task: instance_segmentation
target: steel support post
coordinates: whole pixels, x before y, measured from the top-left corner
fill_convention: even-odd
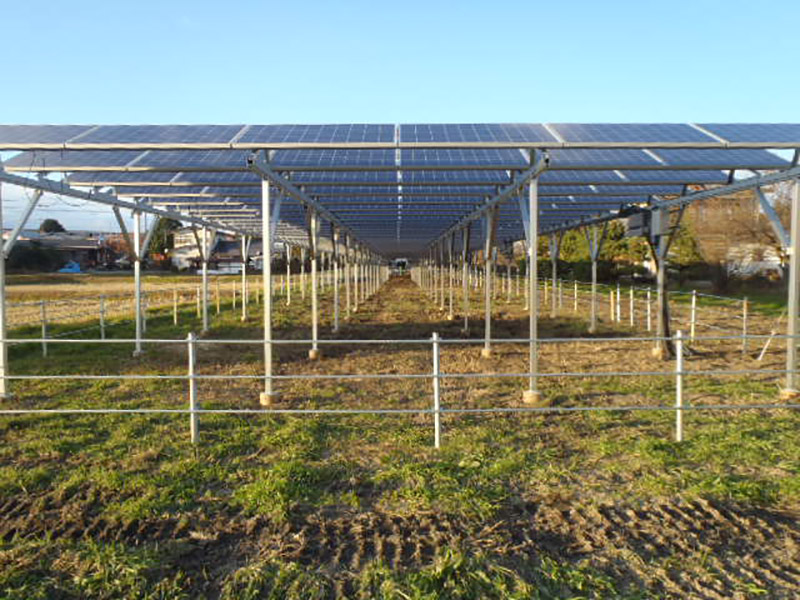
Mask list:
[[[454,253],[455,233],[451,233],[448,239],[447,246],[448,244],[448,268],[449,290],[449,299],[447,320],[452,321],[454,318],[454,259]]]
[[[339,228],[332,224],[333,261],[333,265],[334,309],[334,320],[332,329],[335,334],[339,331],[340,311],[340,296],[339,265]]]
[[[133,214],[133,241],[132,239],[134,266],[134,292],[135,314],[135,343],[134,356],[140,356],[142,352],[142,305],[141,282],[141,213],[136,209]]]
[[[314,209],[309,208],[307,213],[308,223],[308,231],[310,251],[311,289],[312,335],[312,347],[309,351],[308,355],[310,360],[317,360],[320,354],[318,347],[318,326],[319,322],[318,303],[318,285],[319,281],[318,264],[318,253],[319,217],[317,213]]]
[[[288,307],[291,303],[291,292],[292,288],[291,279],[291,257],[292,253],[290,244],[286,243],[285,246],[286,277],[286,304]]]
[[[346,314],[347,318],[349,318],[351,313],[351,287],[352,267],[351,244],[351,239],[349,234],[345,234],[345,241],[344,282],[345,282]]]
[[[208,264],[211,244],[209,238],[207,227],[202,227],[202,243],[203,245],[201,258],[202,262],[202,330],[205,334],[209,329],[208,306]]]
[[[549,238],[549,245],[551,262],[552,274],[551,307],[550,314],[551,318],[555,318],[557,314],[558,303],[558,299],[557,295],[558,291],[558,260],[563,232],[551,234]]]
[[[590,304],[590,314],[589,333],[595,333],[597,325],[597,262],[608,232],[608,222],[603,224],[602,233],[598,240],[598,230],[596,225],[591,228],[591,236],[588,229],[584,229],[584,233],[588,243],[591,261],[591,281]]]
[[[272,342],[272,270],[271,265],[272,243],[272,237],[270,217],[270,182],[262,179],[262,204],[261,208],[262,224],[262,276],[263,298],[264,334],[264,349],[265,383],[264,391],[260,394],[260,405],[269,406],[272,402],[274,396],[272,374],[273,353]]]
[[[497,207],[486,210],[485,219],[484,254],[483,252],[485,277],[484,294],[484,323],[485,327],[484,336],[484,346],[480,353],[483,358],[487,358],[491,356],[491,330],[493,263],[494,257],[494,239],[496,231],[497,217]]]
[[[244,322],[247,320],[248,306],[249,297],[247,277],[247,267],[250,242],[250,236],[243,235],[241,240],[242,260],[241,267],[242,283],[242,308],[241,321]]]
[[[538,362],[538,177],[530,180],[527,211],[528,220],[527,235],[529,268],[528,273],[529,313],[529,382],[528,389],[523,392],[523,402],[527,404],[540,404],[541,396],[537,384]]]
[[[9,375],[8,370],[8,351],[7,336],[6,291],[5,286],[6,282],[5,271],[6,264],[5,251],[5,240],[1,233],[3,230],[3,211],[2,188],[2,182],[0,182],[0,400],[10,398],[10,389],[9,380],[5,379]]]
[[[670,245],[678,229],[685,207],[681,207],[674,227],[670,227],[668,210],[664,208],[657,208],[653,211],[651,226],[651,249],[657,265],[657,335],[658,339],[653,349],[653,355],[659,358],[666,359],[672,358],[675,353],[674,345],[671,341],[669,304],[667,290],[667,258]]]
[[[301,292],[301,299],[305,301],[306,293],[306,249],[303,247],[301,247],[301,258],[300,262],[301,268],[300,278]]]
[[[469,329],[469,259],[470,234],[471,228],[469,222],[463,227],[461,239],[462,245],[461,251],[462,269],[462,286],[463,316],[464,322],[463,329],[464,333],[468,333]]]
[[[800,181],[795,180],[792,185],[791,202],[791,220],[789,256],[789,278],[787,314],[786,385],[780,396],[787,401],[796,399],[800,394],[798,382],[800,378],[797,373],[798,363],[798,340],[797,336],[800,332]]]

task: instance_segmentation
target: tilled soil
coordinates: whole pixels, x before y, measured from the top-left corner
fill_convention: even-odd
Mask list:
[[[175,517],[116,523],[96,516],[100,496],[92,490],[83,490],[70,497],[51,495],[12,498],[1,506],[0,538],[6,541],[48,535],[63,539],[91,539],[104,542],[175,544],[174,566],[182,568],[207,594],[216,594],[215,584],[227,571],[256,558],[290,560],[328,575],[338,591],[346,593],[364,567],[377,560],[394,569],[415,569],[432,564],[435,556],[447,547],[492,556],[511,565],[535,564],[541,555],[591,565],[631,589],[645,588],[660,596],[674,598],[745,599],[754,585],[770,598],[796,598],[800,592],[800,524],[793,513],[706,500],[630,504],[570,505],[559,501],[532,503],[508,509],[491,522],[478,522],[447,514],[424,513],[404,516],[378,512],[326,514],[312,513],[283,524],[241,514],[217,514],[213,517],[198,513]],[[211,565],[213,578],[200,572]]]

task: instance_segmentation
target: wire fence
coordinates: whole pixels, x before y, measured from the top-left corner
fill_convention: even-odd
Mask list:
[[[686,359],[689,341],[679,330],[671,339],[654,336],[615,337],[547,338],[543,339],[505,338],[489,340],[495,345],[529,346],[532,342],[539,346],[568,344],[637,343],[654,344],[669,341],[675,344],[675,357],[670,368],[657,370],[572,371],[563,370],[540,372],[476,372],[448,371],[441,367],[441,348],[483,344],[483,339],[441,339],[435,332],[430,339],[320,339],[315,342],[320,345],[361,346],[413,346],[425,348],[429,352],[431,369],[425,372],[391,373],[326,373],[224,374],[200,373],[197,367],[197,347],[202,346],[229,345],[270,349],[281,346],[309,346],[315,341],[306,339],[275,339],[270,341],[247,339],[199,339],[191,332],[186,339],[146,339],[145,344],[184,347],[186,356],[185,373],[101,374],[5,374],[2,378],[7,385],[15,381],[179,381],[188,384],[188,407],[122,408],[109,407],[87,408],[2,408],[0,415],[155,414],[189,416],[190,441],[198,444],[201,415],[432,415],[434,445],[439,448],[442,437],[442,415],[476,414],[540,414],[653,411],[675,413],[675,440],[682,441],[684,433],[683,415],[685,411],[720,411],[798,409],[800,404],[790,401],[773,403],[755,402],[708,404],[686,402],[684,391],[692,378],[711,376],[719,377],[749,375],[786,376],[800,372],[795,368],[692,368]],[[627,405],[531,406],[527,405],[479,407],[446,405],[442,384],[446,381],[507,378],[534,382],[555,378],[570,380],[601,377],[644,377],[666,377],[674,382],[674,402],[669,404]],[[205,408],[197,384],[204,381],[232,382],[236,381],[285,382],[294,380],[322,381],[327,380],[416,380],[430,383],[428,405],[414,408],[375,407],[355,408],[320,408],[267,406],[260,408]],[[136,339],[27,339],[13,338],[5,341],[12,344],[95,344],[132,345]],[[739,345],[743,336],[717,335],[696,337],[694,344],[734,342]],[[787,335],[765,335],[749,334],[749,340],[797,339]]]

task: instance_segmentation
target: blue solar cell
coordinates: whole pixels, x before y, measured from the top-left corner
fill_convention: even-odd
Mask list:
[[[404,143],[513,143],[528,144],[557,141],[541,124],[400,124],[400,141]]]
[[[692,166],[707,168],[734,169],[761,169],[784,168],[789,166],[789,162],[766,150],[748,149],[660,149],[653,151],[671,166],[687,167]]]
[[[401,154],[401,164],[404,168],[413,167],[429,167],[438,166],[451,167],[468,166],[521,169],[528,167],[528,162],[517,149],[472,149],[450,148],[446,149],[430,148],[422,148],[420,149],[402,149]]]
[[[605,183],[624,182],[614,171],[608,170],[587,170],[573,171],[559,170],[557,171],[545,171],[539,178],[540,184],[558,184],[569,183],[576,184],[587,183],[591,184],[596,183]]]
[[[619,124],[587,124],[562,123],[550,125],[566,142],[617,143],[679,143],[714,143],[716,140],[686,124],[635,124],[631,123]]]
[[[302,184],[307,185],[314,184],[337,185],[351,185],[355,184],[374,185],[383,185],[397,183],[397,173],[386,171],[302,171],[292,175],[292,181],[296,184]]]
[[[272,160],[272,165],[277,169],[305,169],[309,168],[320,169],[343,167],[395,167],[395,154],[394,150],[380,149],[317,149],[315,150],[280,150],[276,152]]]
[[[727,141],[735,143],[760,143],[767,144],[771,143],[788,144],[793,144],[800,148],[800,124],[756,124],[746,123],[724,124],[704,124],[700,126],[716,135],[720,136]]]
[[[658,186],[648,186],[630,185],[626,186],[614,185],[600,185],[595,187],[598,194],[621,194],[632,195],[634,194],[649,195],[653,194],[658,195],[680,195],[683,190],[683,185]]]
[[[0,125],[0,148],[16,148],[30,144],[62,144],[91,129],[89,125]]]
[[[347,124],[343,125],[252,125],[236,142],[246,144],[320,143],[392,143],[394,139],[394,125],[384,124]]]
[[[447,170],[434,171],[416,170],[403,172],[403,184],[426,185],[448,183],[466,183],[502,185],[510,183],[510,179],[508,173],[502,170],[491,170],[469,171]]]
[[[250,172],[231,172],[193,173],[180,173],[174,181],[182,183],[195,183],[199,185],[255,185],[260,186],[262,181],[260,177]]]
[[[190,150],[182,151],[152,150],[147,152],[134,164],[138,168],[149,168],[178,171],[191,170],[213,170],[218,169],[247,171],[247,160],[248,152],[239,150],[206,150],[194,151]]]
[[[176,177],[175,173],[158,172],[152,173],[103,172],[89,171],[73,173],[68,176],[67,181],[75,185],[141,185],[145,183],[168,183]]]
[[[71,142],[83,144],[220,144],[229,142],[243,127],[243,125],[103,125]]]
[[[240,186],[234,187],[185,186],[182,185],[178,186],[120,186],[117,191],[118,195],[133,195],[137,196],[160,195],[195,195],[200,194],[207,195],[241,197],[261,197],[261,188]]]
[[[5,168],[11,171],[63,170],[67,171],[92,167],[103,167],[124,166],[132,162],[144,153],[139,150],[109,151],[46,151],[35,151],[23,152],[12,157],[4,163]]]
[[[656,168],[660,166],[659,162],[645,151],[636,149],[556,149],[550,151],[550,169],[579,168],[595,169],[610,168],[618,169],[632,167],[630,168],[647,167]]]
[[[705,183],[726,183],[729,176],[721,171],[714,170],[632,170],[630,171],[622,171],[626,181],[639,184],[652,183],[662,184],[671,183],[683,184],[684,183],[698,184]]]

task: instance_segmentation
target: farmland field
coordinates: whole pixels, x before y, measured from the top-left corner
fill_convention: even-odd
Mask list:
[[[685,442],[674,443],[674,412],[648,411],[547,414],[496,413],[444,414],[442,448],[435,450],[430,414],[354,415],[200,415],[199,444],[189,444],[188,416],[163,414],[0,415],[0,598],[796,598],[800,593],[800,415],[796,410],[687,411]],[[307,345],[277,345],[277,375],[432,373],[430,344],[346,344],[357,339],[464,339],[460,320],[449,321],[427,294],[406,278],[393,278],[341,326],[340,345],[322,345],[322,360],[307,361]],[[773,344],[759,363],[760,340],[743,353],[739,341],[719,340],[694,343],[686,362],[689,370],[766,370],[761,374],[691,375],[686,380],[686,401],[696,404],[777,404],[783,342]],[[186,345],[147,344],[144,356],[133,359],[131,344],[91,344],[97,332],[86,331],[86,344],[51,345],[44,361],[38,343],[12,346],[10,372],[15,375],[118,374],[186,375]],[[53,378],[16,380],[3,408],[187,408],[186,379],[73,380]],[[280,379],[274,408],[431,408],[431,379]],[[627,340],[643,330],[608,321],[606,303],[597,340],[541,344],[541,372],[673,371],[675,363],[652,360],[649,342]],[[600,377],[542,377],[539,388],[554,407],[672,405],[675,383],[672,375],[608,376]],[[258,408],[263,349],[259,344],[199,344],[198,374],[238,377],[199,381],[198,399],[203,408]],[[519,407],[524,381],[518,377],[469,378],[444,378],[441,403],[447,408]],[[498,343],[490,359],[480,359],[479,344],[442,345],[441,365],[443,373],[521,373],[527,369],[527,347]],[[244,323],[226,295],[205,339],[261,339],[261,307],[252,302]],[[567,290],[563,310],[552,320],[544,307],[539,327],[542,338],[587,338],[585,297],[575,314]],[[276,339],[309,338],[308,303],[295,294],[289,307],[278,297],[274,318]],[[200,328],[192,303],[183,305],[177,327],[168,308],[151,312],[147,337],[179,339]],[[494,338],[525,337],[528,325],[522,297],[498,294]],[[61,283],[38,281],[11,290],[11,301],[62,297]],[[705,335],[733,327],[739,309],[720,305],[704,312]],[[774,311],[762,313],[753,306],[751,332],[767,333],[777,325]],[[326,289],[321,305],[321,337],[330,339],[331,293]],[[472,290],[472,336],[482,334],[480,290]],[[109,338],[131,339],[130,319],[109,326]],[[120,279],[93,281],[94,294],[117,291]],[[9,333],[33,337],[35,325]],[[151,285],[173,286],[173,280],[152,278]]]

